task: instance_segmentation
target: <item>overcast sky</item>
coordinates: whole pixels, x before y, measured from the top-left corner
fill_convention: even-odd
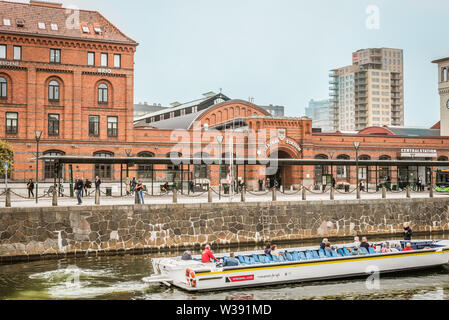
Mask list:
[[[270,104],[285,105],[287,116],[303,116],[309,99],[326,99],[329,95],[329,70],[352,64],[352,52],[362,48],[383,47],[400,48],[404,50],[405,96],[405,117],[407,126],[431,126],[439,120],[439,103],[436,65],[432,64],[432,60],[449,56],[449,41],[447,37],[449,26],[449,1],[445,0],[307,0],[72,0],[63,0],[64,6],[74,4],[84,9],[97,10],[122,30],[125,34],[139,42],[135,67],[135,102],[159,103],[166,105],[176,101],[185,102],[199,98],[205,92],[222,90],[229,97],[242,99],[255,98],[255,103],[265,105]],[[379,29],[375,23],[375,14],[366,14],[369,5],[377,6],[379,10]]]

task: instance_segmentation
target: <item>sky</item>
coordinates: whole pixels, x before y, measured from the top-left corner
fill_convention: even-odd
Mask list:
[[[329,95],[329,70],[352,64],[352,52],[365,48],[389,47],[404,49],[405,122],[407,126],[430,127],[439,120],[438,71],[433,60],[449,56],[449,42],[446,37],[449,26],[449,1],[443,0],[268,0],[62,0],[64,7],[75,5],[83,9],[99,11],[124,33],[139,43],[135,59],[135,102],[159,103],[166,106],[175,101],[186,102],[200,98],[203,93],[222,90],[230,98],[247,100],[252,96],[256,104],[265,105],[272,104],[285,106],[287,116],[303,116],[310,99],[327,99]],[[378,9],[378,21],[375,12],[366,12],[373,6]]]

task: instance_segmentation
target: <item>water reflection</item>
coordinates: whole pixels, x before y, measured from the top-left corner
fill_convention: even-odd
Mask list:
[[[366,279],[358,279],[318,282],[251,289],[244,289],[233,291],[192,294],[181,291],[177,289],[143,283],[141,279],[152,274],[151,257],[171,256],[174,254],[157,254],[155,255],[104,257],[100,257],[80,259],[64,259],[56,261],[41,261],[20,264],[0,266],[0,299],[39,300],[107,299],[122,300],[136,299],[141,300],[283,300],[312,299],[351,300],[358,299],[449,300],[449,266],[422,271],[384,275],[380,279],[380,287],[375,290],[367,290]],[[439,235],[437,239],[449,239],[449,235]],[[289,246],[302,246],[312,244],[308,242]],[[238,250],[250,250],[255,248],[241,248]],[[385,239],[371,239],[376,242]]]

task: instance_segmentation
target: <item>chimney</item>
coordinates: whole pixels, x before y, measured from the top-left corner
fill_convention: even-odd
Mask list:
[[[62,3],[58,3],[46,1],[44,1],[30,0],[30,5],[37,6],[49,7],[54,8],[62,8]]]

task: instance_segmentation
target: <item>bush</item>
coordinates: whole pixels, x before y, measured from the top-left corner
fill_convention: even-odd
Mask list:
[[[5,161],[9,161],[8,176],[10,177],[13,171],[13,167],[14,153],[12,146],[8,143],[0,140],[0,175],[3,176],[5,175],[5,169],[4,165]]]

